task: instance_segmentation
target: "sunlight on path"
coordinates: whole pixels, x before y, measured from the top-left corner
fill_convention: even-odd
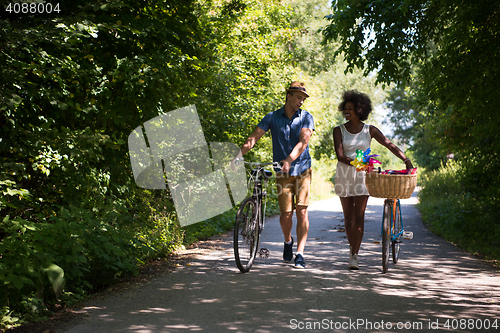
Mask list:
[[[350,271],[347,266],[348,245],[343,227],[343,216],[339,197],[313,203],[310,207],[310,231],[305,253],[307,269],[295,269],[292,264],[282,262],[283,238],[278,217],[268,218],[259,245],[271,251],[268,259],[258,258],[250,272],[243,274],[235,267],[231,232],[221,238],[215,247],[191,249],[185,252],[196,256],[194,260],[178,267],[174,272],[157,278],[151,282],[101,300],[92,300],[81,310],[87,317],[65,333],[107,333],[124,332],[147,333],[180,332],[289,332],[307,326],[327,324],[327,332],[356,332],[363,329],[372,332],[392,331],[380,327],[382,323],[393,325],[393,332],[398,325],[426,332],[431,324],[443,329],[448,320],[473,319],[482,323],[500,317],[500,280],[498,271],[431,233],[422,225],[415,197],[401,201],[405,228],[414,232],[414,239],[404,241],[401,247],[401,258],[397,264],[390,263],[388,272],[382,275],[380,235],[383,199],[370,198],[366,214],[365,233],[360,252],[360,271]],[[360,324],[353,328],[349,324]]]

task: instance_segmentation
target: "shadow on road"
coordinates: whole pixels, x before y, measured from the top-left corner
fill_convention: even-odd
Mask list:
[[[370,198],[366,217],[365,234],[360,253],[360,271],[347,270],[348,245],[343,228],[343,216],[339,199],[335,198],[315,203],[310,208],[310,232],[305,254],[307,270],[296,269],[282,262],[283,237],[276,217],[268,220],[261,238],[261,246],[270,250],[269,259],[258,259],[250,272],[245,274],[239,272],[234,262],[231,234],[217,249],[190,250],[197,253],[196,259],[170,273],[125,292],[89,302],[81,311],[86,317],[68,330],[60,331],[69,333],[94,332],[287,332],[296,329],[309,331],[352,332],[363,329],[373,332],[412,330],[428,331],[438,325],[441,330],[447,322],[451,331],[472,331],[480,325],[492,324],[500,315],[500,279],[497,271],[428,231],[422,224],[416,206],[416,196],[402,202],[403,219],[407,230],[413,231],[415,237],[402,243],[400,262],[390,265],[388,273],[382,275],[380,234],[383,199]],[[461,322],[470,326],[465,330],[460,328]]]

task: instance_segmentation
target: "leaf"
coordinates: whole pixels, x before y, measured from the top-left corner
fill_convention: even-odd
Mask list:
[[[10,274],[9,275],[3,278],[4,285],[5,284],[13,284],[17,289],[21,290],[24,284],[18,276]]]
[[[62,293],[65,282],[64,279],[64,270],[56,264],[52,264],[47,268],[45,270],[47,273],[48,278],[52,286],[56,296],[56,298],[59,298]]]
[[[21,104],[22,100],[23,99],[19,96],[15,94],[11,95],[13,96],[12,101],[16,106],[20,104]]]
[[[14,279],[12,282],[17,289],[21,290],[23,288],[24,284],[21,280],[22,279]]]

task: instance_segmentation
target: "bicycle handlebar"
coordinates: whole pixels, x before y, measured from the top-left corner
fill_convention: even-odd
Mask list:
[[[272,168],[277,168],[281,169],[283,165],[283,163],[281,162],[265,162],[267,163],[261,162],[246,162],[243,158],[239,158],[235,160],[235,164],[237,167],[242,160],[244,164],[258,166],[264,166],[271,165],[274,167]]]
[[[413,168],[401,170],[393,170],[389,169],[385,170],[378,167],[378,169],[374,169],[374,172],[381,174],[396,174],[411,175],[416,173],[417,172],[417,168]]]

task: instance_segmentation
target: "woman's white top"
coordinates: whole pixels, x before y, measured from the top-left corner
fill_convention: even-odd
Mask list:
[[[356,171],[356,167],[338,161],[335,178],[335,193],[340,197],[364,196],[369,194],[365,184],[365,171]],[[352,134],[346,130],[344,123],[339,126],[341,130],[344,155],[352,159],[356,159],[356,150],[359,149],[365,151],[370,147],[371,139],[370,130],[370,126],[364,123],[362,130],[356,134]]]

